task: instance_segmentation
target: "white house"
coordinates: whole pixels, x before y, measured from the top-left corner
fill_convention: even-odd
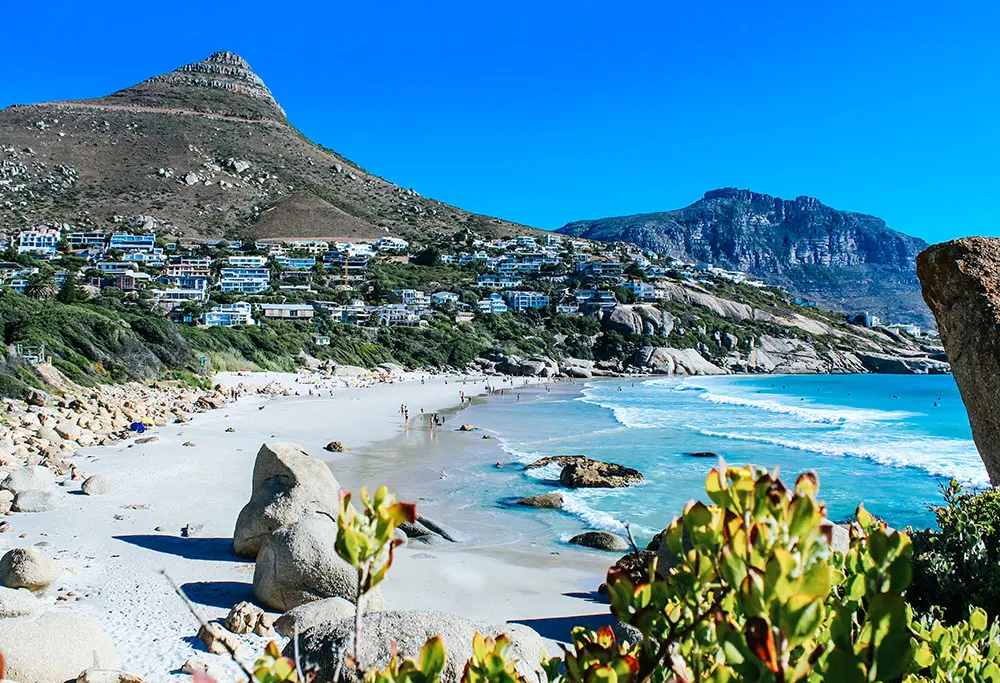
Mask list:
[[[266,291],[270,286],[270,274],[267,269],[247,268],[224,268],[221,272],[219,281],[220,287],[224,292],[234,292],[255,294]]]
[[[233,304],[227,304],[216,306],[211,309],[203,315],[203,324],[210,326],[230,327],[242,325],[254,325],[255,321],[252,315],[252,309],[251,304],[244,302],[238,302]]]
[[[46,259],[50,259],[56,256],[61,236],[60,228],[40,227],[33,230],[25,230],[19,233],[18,253],[36,255]]]

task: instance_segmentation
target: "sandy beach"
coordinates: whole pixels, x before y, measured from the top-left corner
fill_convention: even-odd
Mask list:
[[[262,442],[293,442],[327,462],[342,486],[350,490],[386,484],[428,516],[454,527],[461,542],[411,546],[401,549],[383,591],[392,609],[436,609],[492,624],[514,621],[532,626],[547,638],[564,638],[572,624],[606,622],[608,609],[593,598],[612,556],[574,549],[557,550],[512,531],[501,513],[466,515],[432,493],[434,482],[448,478],[448,467],[459,466],[463,445],[479,439],[478,448],[496,448],[479,434],[455,432],[461,423],[460,396],[484,395],[487,381],[499,387],[497,379],[408,375],[405,381],[360,388],[323,389],[295,383],[294,375],[259,374],[250,377],[218,376],[223,384],[283,382],[300,396],[245,398],[224,408],[195,415],[189,422],[154,429],[146,434],[157,439],[140,445],[130,442],[82,450],[75,460],[86,475],[103,474],[113,483],[113,493],[97,497],[78,495],[73,481],[58,510],[10,517],[14,532],[0,535],[0,551],[46,543],[46,550],[68,570],[43,598],[46,611],[75,611],[99,621],[116,645],[124,668],[152,682],[186,678],[179,668],[192,657],[212,660],[236,677],[239,673],[225,658],[206,653],[196,636],[197,624],[160,572],[169,572],[208,619],[222,618],[236,602],[251,599],[252,564],[232,553],[232,537],[236,516],[249,497],[253,461]],[[266,642],[251,634],[243,637],[245,658],[250,661]],[[431,431],[423,414],[442,411],[447,423]],[[335,439],[349,447],[345,454],[327,454],[322,447]],[[408,424],[399,413],[402,403],[411,409]],[[433,441],[433,458],[422,457]]]

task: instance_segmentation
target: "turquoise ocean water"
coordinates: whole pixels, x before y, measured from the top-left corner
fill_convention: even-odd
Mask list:
[[[927,506],[940,501],[939,485],[952,477],[977,487],[989,482],[973,443],[964,407],[951,376],[848,375],[844,376],[781,376],[666,378],[628,382],[604,381],[540,390],[506,390],[507,398],[476,406],[468,416],[495,432],[510,462],[527,462],[546,455],[581,454],[634,467],[646,475],[643,484],[625,489],[567,491],[565,512],[527,510],[511,504],[520,496],[555,490],[558,467],[526,472],[517,467],[496,468],[485,462],[464,487],[471,497],[544,522],[555,537],[564,539],[588,527],[620,531],[627,520],[640,541],[666,525],[691,497],[704,497],[703,481],[714,460],[690,457],[691,452],[712,451],[731,464],[752,463],[779,469],[791,481],[801,471],[816,470],[831,519],[848,518],[859,502],[894,525],[934,526],[934,518]]]

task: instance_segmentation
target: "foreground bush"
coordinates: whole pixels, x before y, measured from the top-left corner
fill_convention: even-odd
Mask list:
[[[916,611],[940,615],[945,621],[952,622],[968,616],[969,604],[983,608],[992,619],[1000,615],[1000,491],[992,489],[977,493],[965,492],[954,479],[943,491],[944,504],[934,509],[939,530],[910,531],[914,541],[913,584],[907,595]]]
[[[633,583],[624,572],[610,571],[608,579],[612,615],[638,632],[636,642],[619,642],[611,629],[575,629],[563,655],[541,662],[549,683],[724,683],[735,681],[754,683],[839,683],[1000,682],[1000,625],[979,608],[948,626],[926,615],[918,621],[904,595],[911,584],[913,545],[908,534],[892,529],[859,506],[846,552],[832,551],[815,475],[803,474],[790,489],[774,474],[755,467],[712,469],[705,486],[711,505],[692,500],[664,533],[672,566],[657,568],[653,557],[646,579]],[[399,523],[416,515],[412,507],[398,503],[382,488],[371,499],[363,493],[360,513],[345,498],[339,520],[338,554],[357,568],[361,593],[378,583],[391,565],[394,531]],[[369,669],[350,656],[344,662],[369,683],[438,683],[447,655],[439,638],[427,641],[417,660],[393,658],[386,669]],[[461,683],[529,683],[515,668],[506,639],[477,637]],[[289,659],[264,659],[257,681],[295,680]],[[356,637],[362,637],[360,598]],[[942,514],[952,513],[955,492]]]

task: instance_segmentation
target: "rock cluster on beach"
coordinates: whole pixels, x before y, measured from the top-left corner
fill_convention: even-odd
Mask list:
[[[62,380],[55,384],[59,393],[31,392],[24,401],[4,400],[0,405],[5,417],[0,428],[0,512],[10,514],[43,512],[60,506],[72,483],[80,482],[80,492],[88,496],[108,495],[113,487],[103,475],[85,476],[74,457],[82,447],[106,445],[127,439],[148,428],[186,421],[189,414],[224,407],[231,399],[246,393],[282,393],[281,387],[269,386],[206,391],[172,383],[150,385],[128,384],[89,389]],[[0,559],[0,651],[5,656],[6,678],[24,683],[77,680],[92,683],[142,681],[138,677],[118,671],[120,663],[113,643],[93,621],[74,613],[46,611],[45,594],[58,584],[65,568],[40,547],[11,548]],[[0,531],[10,531],[13,522],[0,522]],[[56,602],[73,598],[71,592],[57,596]],[[145,443],[156,437],[143,437]]]
[[[34,391],[25,401],[5,400],[0,405],[5,418],[0,428],[0,466],[45,463],[58,474],[69,473],[71,466],[64,459],[83,447],[105,445],[133,436],[132,425],[159,426],[186,421],[188,414],[223,407],[233,395],[231,391],[219,387],[209,392],[175,384],[156,384],[149,386],[136,383],[102,386],[99,391],[73,386],[74,393],[68,393],[58,398]],[[279,391],[273,387],[243,387],[240,391],[265,393]]]

